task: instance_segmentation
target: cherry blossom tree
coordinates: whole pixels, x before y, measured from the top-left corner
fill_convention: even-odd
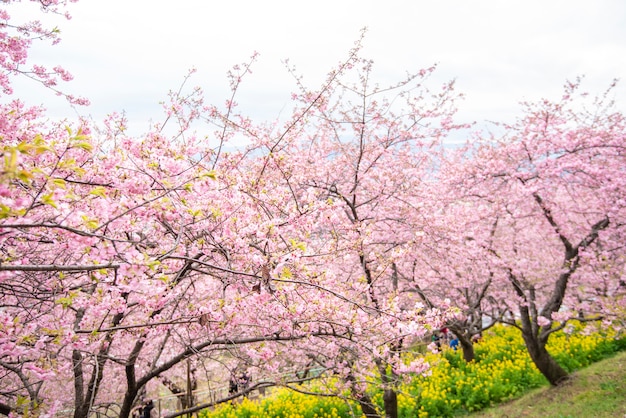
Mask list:
[[[372,417],[380,415],[365,389],[367,383],[377,384],[384,389],[385,416],[397,417],[397,387],[404,372],[425,370],[420,361],[408,366],[403,363],[402,353],[427,332],[426,324],[432,327],[441,326],[443,315],[431,319],[427,310],[413,296],[399,288],[397,265],[404,263],[423,224],[410,222],[423,197],[420,191],[429,186],[426,180],[432,174],[444,140],[451,131],[459,128],[451,119],[455,111],[453,83],[445,83],[439,90],[431,91],[427,87],[434,68],[425,69],[390,87],[380,87],[373,82],[373,62],[354,56],[331,74],[321,89],[312,91],[302,84],[296,74],[300,91],[293,96],[301,104],[283,129],[274,127],[252,137],[251,153],[264,155],[258,161],[260,168],[250,170],[251,175],[259,177],[269,172],[274,173],[270,185],[284,189],[284,200],[276,201],[268,197],[268,182],[257,186],[249,192],[264,204],[263,213],[284,219],[309,212],[314,202],[321,207],[299,235],[306,237],[307,251],[299,258],[316,277],[347,285],[357,305],[335,309],[331,317],[350,324],[350,338],[332,342],[339,352],[325,350],[316,344],[303,351],[301,357],[310,358],[312,363],[334,371],[341,376],[366,416]],[[274,282],[299,281],[306,276],[289,268],[287,277],[281,277]],[[284,255],[270,257],[281,260]]]
[[[249,222],[247,202],[237,190],[237,180],[228,175],[228,159],[219,179],[216,173],[221,147],[229,134],[226,128],[218,132],[218,151],[187,136],[188,124],[199,117],[200,102],[195,91],[190,96],[175,95],[165,121],[179,122],[173,138],[162,134],[166,123],[155,127],[141,142],[124,136],[124,120],[112,118],[97,140],[84,122],[74,127],[41,122],[42,109],[26,109],[19,101],[3,107],[2,236],[2,337],[1,341],[2,393],[1,413],[54,410],[68,406],[61,402],[74,392],[74,416],[83,416],[122,399],[119,415],[126,416],[147,384],[188,358],[243,344],[289,341],[332,332],[318,329],[305,333],[280,336],[286,311],[277,316],[273,310],[286,308],[279,300],[252,292],[243,279],[264,280],[258,261],[249,266],[247,235],[256,232]],[[56,37],[57,31],[47,32],[36,23],[14,26],[7,23],[4,28],[18,33],[11,37],[5,33],[3,87],[10,94],[10,77],[17,74],[33,78],[54,89],[55,74],[70,77],[58,68],[51,73],[35,65],[33,71],[24,70],[28,47],[35,38]],[[204,111],[209,119],[226,119],[209,106]],[[46,10],[57,11],[58,2],[41,3]],[[241,261],[248,265],[240,273],[235,270]],[[251,320],[233,317],[244,311]],[[197,277],[214,277],[210,280],[196,283]],[[228,329],[227,322],[244,332]],[[225,303],[235,294],[237,303]],[[264,323],[269,316],[274,326]],[[217,322],[217,329],[206,329]],[[230,205],[219,204],[226,199]]]
[[[278,291],[253,291],[260,281],[267,280],[267,259],[249,250],[266,226],[254,224],[257,208],[239,189],[239,180],[229,174],[229,157],[222,166],[210,160],[215,151],[197,144],[196,138],[178,138],[180,149],[172,146],[171,138],[160,134],[161,125],[140,141],[120,135],[121,121],[109,124],[115,129],[95,144],[84,125],[75,132],[57,126],[45,132],[33,123],[12,132],[24,140],[5,149],[2,233],[3,262],[1,266],[4,310],[7,325],[2,364],[7,372],[4,387],[10,388],[5,404],[19,407],[21,399],[28,399],[30,409],[56,398],[54,388],[68,388],[66,382],[73,382],[74,416],[87,416],[91,411],[122,400],[119,414],[126,417],[146,385],[191,357],[224,351],[229,347],[271,341],[290,341],[318,335],[340,335],[344,330],[327,330],[317,327],[300,333],[294,326],[293,312]],[[308,322],[320,318],[313,311],[307,318]],[[16,113],[17,120],[29,121]]]
[[[514,125],[506,126],[506,134],[502,139],[488,138],[480,144],[472,144],[471,155],[462,166],[457,164],[446,166],[445,171],[457,188],[458,200],[477,212],[462,234],[469,237],[489,254],[489,274],[494,273],[489,296],[513,316],[504,321],[520,329],[532,360],[552,385],[556,385],[567,379],[567,373],[555,362],[546,349],[546,343],[552,333],[565,327],[569,321],[610,320],[614,318],[603,303],[610,300],[613,306],[623,292],[623,283],[607,272],[614,268],[621,272],[623,255],[624,197],[623,193],[624,141],[624,116],[612,108],[611,91],[593,100],[579,92],[579,82],[566,84],[562,100],[525,104],[524,116]]]
[[[303,105],[274,139],[270,128],[253,126],[249,119],[235,112],[236,103],[231,97],[224,110],[204,103],[200,89],[173,91],[164,120],[139,139],[125,136],[125,119],[114,115],[100,129],[82,121],[72,125],[54,124],[39,118],[41,110],[24,109],[17,101],[3,112],[3,156],[1,217],[2,261],[0,268],[2,299],[1,347],[2,413],[53,413],[60,410],[81,418],[98,411],[126,417],[150,385],[170,381],[191,358],[198,364],[223,361],[225,355],[236,355],[260,375],[274,373],[289,365],[305,368],[311,357],[293,357],[298,349],[314,347],[328,359],[351,354],[334,365],[335,370],[359,358],[355,346],[376,354],[384,344],[381,323],[394,334],[419,335],[424,320],[416,309],[399,311],[394,301],[379,302],[367,261],[365,281],[356,277],[354,252],[341,253],[360,233],[352,220],[345,231],[350,238],[333,251],[324,225],[344,212],[328,200],[329,189],[299,180],[293,183],[279,163],[279,149],[311,131],[305,123],[339,85],[339,77],[357,61],[357,47],[316,95],[299,97]],[[235,135],[244,135],[255,141],[270,140],[270,153],[224,152],[224,145]],[[249,67],[246,63],[229,74],[234,96]],[[212,134],[199,136],[189,128],[201,120],[216,128]],[[334,270],[339,257],[345,258],[347,269]],[[311,173],[298,160],[293,160],[302,175]],[[67,403],[69,393],[73,393],[73,404]]]
[[[489,251],[476,243],[471,230],[479,225],[486,226],[475,216],[478,211],[470,205],[459,204],[454,195],[445,192],[446,186],[444,182],[438,180],[434,185],[432,192],[437,193],[423,199],[424,204],[420,208],[420,221],[426,226],[410,252],[411,257],[397,267],[398,275],[403,291],[416,294],[428,309],[452,306],[458,309],[457,314],[448,318],[442,328],[446,328],[458,338],[465,361],[473,361],[475,357],[473,342],[480,338],[481,334],[509,312],[501,306],[492,302],[491,293],[495,273],[488,261]],[[438,337],[443,333],[441,329],[436,329],[431,333]],[[438,340],[440,345],[447,342]]]

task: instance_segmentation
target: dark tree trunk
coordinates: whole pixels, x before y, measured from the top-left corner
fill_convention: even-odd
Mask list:
[[[395,390],[389,388],[384,390],[383,397],[384,404],[385,410],[385,418],[398,418],[398,409],[397,394]]]
[[[384,389],[383,394],[384,412],[386,418],[398,418],[398,402],[396,388],[399,376],[393,371],[393,367],[389,373],[388,370],[388,365],[381,361],[377,361],[378,370],[380,374]],[[390,351],[396,355],[400,359],[401,348],[403,343],[402,338],[398,342],[390,345]]]
[[[537,311],[534,303],[535,297],[534,290],[532,287],[529,292],[529,304],[520,306],[520,319],[522,327],[522,335],[528,352],[533,362],[541,373],[543,374],[552,386],[557,386],[565,381],[569,378],[569,374],[560,366],[548,352],[546,347],[550,333],[549,324],[547,328],[540,327],[537,322]]]
[[[83,392],[83,368],[81,364],[84,360],[84,358],[77,349],[73,351],[72,359],[73,363],[75,380],[75,403],[74,418],[89,418],[92,403],[99,391],[104,374],[104,370],[107,360],[110,344],[112,338],[107,337],[106,342],[106,348],[103,348],[97,353],[90,380],[87,386],[87,390]]]
[[[132,408],[133,402],[136,397],[138,393],[138,389],[133,391],[127,391],[121,408],[119,418],[128,418],[130,415]]]
[[[471,333],[467,331],[470,327],[470,325],[457,322],[449,325],[448,327],[453,333],[457,338],[461,347],[463,353],[463,357],[466,362],[470,362],[475,359],[475,355],[473,343],[471,339],[472,337]]]
[[[523,331],[523,336],[527,349],[532,360],[541,373],[543,374],[552,386],[557,386],[568,380],[569,375],[554,359],[547,351],[544,343],[543,343],[534,335],[524,332]]]
[[[72,357],[74,380],[74,389],[75,393],[74,408],[74,418],[78,418],[87,417],[88,413],[88,407],[84,403],[84,395],[83,390],[84,386],[83,373],[83,357],[79,350],[73,350]]]
[[[352,394],[360,406],[364,417],[369,418],[381,418],[374,404],[368,394],[360,391],[356,384],[356,380],[351,371],[346,377],[346,381],[350,383],[350,387]]]
[[[357,396],[357,400],[360,406],[364,416],[367,418],[381,418],[377,411],[370,397],[366,394],[362,394]]]
[[[144,343],[142,339],[139,339],[136,343],[129,357],[125,366],[125,371],[127,384],[127,388],[120,412],[120,418],[129,418],[133,404],[139,392],[139,390],[143,388],[143,385],[138,385],[136,377],[136,370],[135,368],[137,359],[143,347]]]
[[[470,362],[474,361],[475,357],[475,353],[473,344],[471,340],[465,336],[461,334],[456,334],[463,352],[463,357],[466,362]]]

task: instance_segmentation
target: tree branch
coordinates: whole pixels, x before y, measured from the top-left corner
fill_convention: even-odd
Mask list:
[[[112,269],[117,270],[120,266],[120,264],[110,264],[80,265],[57,265],[53,264],[49,265],[0,265],[0,271],[16,271],[39,272],[68,272],[89,271],[93,271],[103,269]]]

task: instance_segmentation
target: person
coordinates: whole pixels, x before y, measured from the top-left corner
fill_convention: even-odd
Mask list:
[[[459,343],[458,337],[456,335],[452,335],[452,337],[449,343],[450,348],[451,348],[455,351],[457,350]]]
[[[153,400],[148,400],[145,405],[142,409],[141,416],[141,418],[151,418],[155,416],[153,412],[154,408],[155,408]]]
[[[245,372],[244,372],[240,375],[239,382],[240,387],[243,391],[247,390],[250,384],[250,379],[249,375]],[[247,397],[247,394],[243,395]]]
[[[234,373],[232,373],[229,382],[229,395],[232,395],[238,392],[238,385],[239,387],[238,381]]]

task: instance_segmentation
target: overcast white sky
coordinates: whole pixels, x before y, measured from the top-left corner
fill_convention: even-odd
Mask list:
[[[261,53],[254,72],[244,85],[240,99],[252,113],[260,118],[275,118],[287,104],[295,85],[280,61],[288,58],[314,87],[324,78],[328,70],[346,55],[363,27],[368,27],[363,55],[374,60],[381,84],[400,80],[406,73],[438,63],[438,81],[456,78],[458,90],[466,94],[459,117],[466,120],[504,119],[514,114],[519,100],[558,97],[565,80],[585,75],[585,89],[601,93],[612,80],[626,76],[626,0],[375,0],[326,0],[308,1],[282,0],[175,0],[82,0],[68,7],[74,19],[54,21],[62,31],[62,43],[54,47],[36,48],[31,55],[34,62],[62,65],[76,76],[65,90],[90,98],[92,105],[79,111],[100,120],[108,113],[125,110],[131,120],[131,127],[139,132],[147,127],[149,119],[160,117],[159,101],[165,99],[167,92],[178,87],[190,67],[199,69],[192,83],[203,87],[213,102],[222,103],[226,97],[226,72],[232,65],[247,60],[254,50]],[[16,93],[33,104],[45,103],[53,115],[72,117],[73,111],[60,100],[31,83],[19,83]],[[618,88],[619,107],[626,110],[626,79]],[[10,14],[32,13],[34,9],[24,12],[26,4],[8,5]]]

